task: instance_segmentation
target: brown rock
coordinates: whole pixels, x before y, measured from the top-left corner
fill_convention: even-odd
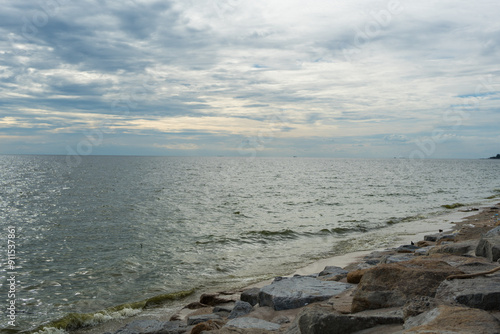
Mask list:
[[[203,332],[204,331],[210,331],[220,329],[224,324],[224,322],[219,320],[209,320],[209,321],[198,324],[192,328],[190,334],[199,334]]]
[[[225,298],[221,298],[220,299],[219,294],[202,294],[200,297],[200,303],[203,304],[213,306],[220,304],[231,302],[234,302],[235,300]]]
[[[419,247],[425,247],[433,245],[433,242],[425,241],[419,241],[415,244]]]
[[[348,283],[357,284],[361,281],[361,279],[366,272],[373,268],[368,268],[370,269],[361,269],[352,271],[347,274],[347,281]]]
[[[403,306],[409,298],[417,296],[423,296],[434,297],[437,289],[440,283],[445,280],[447,276],[463,272],[451,266],[445,262],[433,259],[419,257],[410,261],[388,264],[384,264],[368,270],[364,274],[354,294],[352,309],[352,313],[370,309],[386,308],[398,306]]]
[[[491,334],[500,332],[500,324],[497,319],[486,311],[461,307],[442,306],[434,309],[413,318],[408,319],[404,326],[405,328],[404,334],[434,334],[449,333],[466,334],[470,333],[481,334]]]

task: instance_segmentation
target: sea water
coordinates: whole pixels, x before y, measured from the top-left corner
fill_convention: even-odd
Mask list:
[[[13,332],[30,329],[61,318],[67,320],[70,313],[87,313],[90,324],[137,314],[149,300],[167,300],[197,291],[236,286],[287,273],[315,259],[356,251],[378,248],[391,243],[391,231],[402,224],[418,224],[422,219],[436,217],[446,211],[442,206],[457,203],[473,206],[500,194],[500,162],[492,160],[324,159],[303,158],[157,157],[87,156],[77,163],[69,163],[66,156],[26,156],[0,155],[0,257],[2,264],[0,275],[1,330]],[[8,228],[15,228],[16,327],[7,325],[9,297]]]

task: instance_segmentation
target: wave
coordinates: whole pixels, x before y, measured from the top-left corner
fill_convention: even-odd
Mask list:
[[[401,223],[409,222],[423,219],[428,218],[426,215],[413,215],[415,216],[399,217],[392,217],[385,223],[388,225],[393,225]]]
[[[127,318],[140,313],[143,309],[157,307],[170,301],[182,299],[194,293],[195,289],[180,291],[173,293],[159,295],[137,302],[123,304],[92,313],[70,313],[59,319],[40,326],[29,333],[35,334],[57,334],[86,327],[92,327],[111,320]]]

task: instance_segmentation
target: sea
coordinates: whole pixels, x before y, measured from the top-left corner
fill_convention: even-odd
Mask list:
[[[392,245],[396,237],[395,232],[420,225],[425,220],[439,220],[446,213],[498,201],[500,194],[500,164],[498,160],[335,159],[323,158],[178,157],[85,156],[75,162],[66,156],[30,155],[0,155],[0,306],[0,331],[5,333],[42,332],[43,326],[65,328],[67,332],[139,315],[161,307],[170,312],[197,293],[238,288],[266,279],[291,273],[295,269],[322,258]],[[15,301],[15,323],[9,323],[9,307]]]

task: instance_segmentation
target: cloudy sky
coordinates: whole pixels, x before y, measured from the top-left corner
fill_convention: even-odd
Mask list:
[[[251,0],[125,0],[121,1],[91,0],[0,1],[0,153],[177,155],[376,157],[463,158],[487,157],[500,153],[500,2],[496,0],[471,1],[455,0],[430,1],[382,0]]]

